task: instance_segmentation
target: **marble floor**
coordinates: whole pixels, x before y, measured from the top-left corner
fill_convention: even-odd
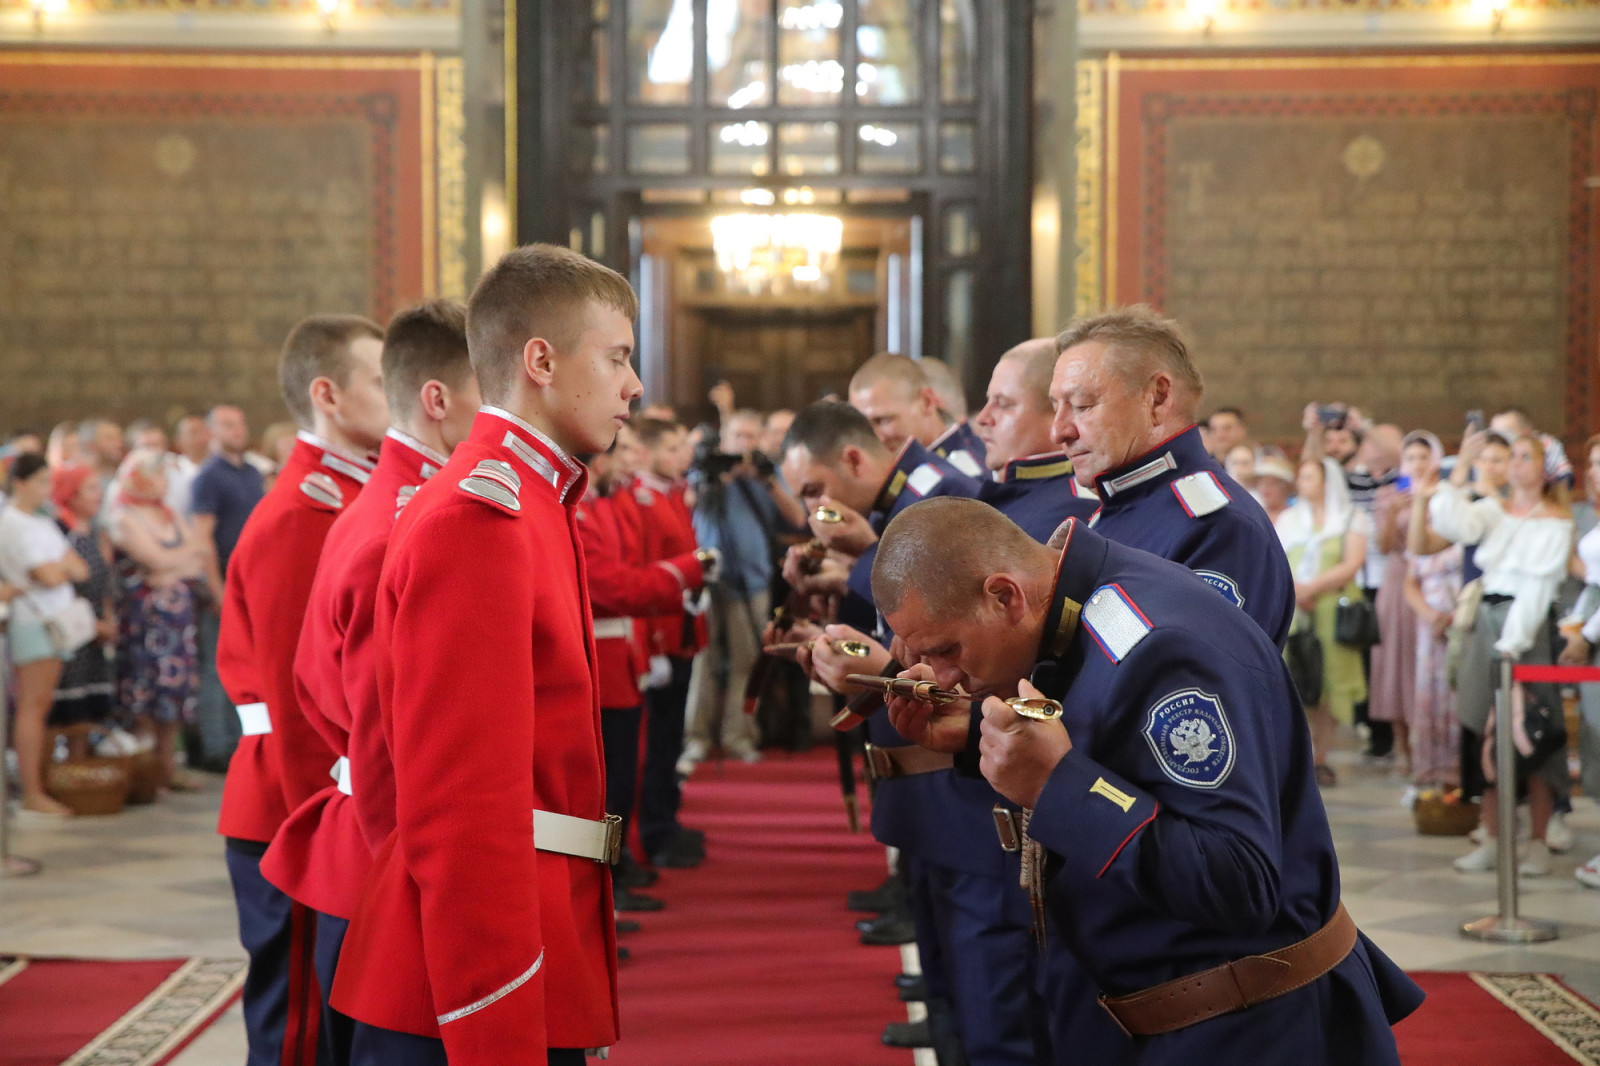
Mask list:
[[[204,793],[177,796],[115,816],[45,823],[26,821],[14,827],[12,851],[41,860],[44,872],[35,877],[0,880],[0,953],[108,957],[240,956],[220,841],[213,832],[221,778],[209,777]],[[1583,888],[1571,876],[1573,868],[1600,849],[1600,805],[1580,797],[1571,820],[1578,841],[1570,854],[1557,857],[1550,877],[1520,880],[1522,913],[1559,923],[1560,939],[1527,947],[1493,947],[1458,935],[1461,923],[1496,911],[1496,881],[1493,874],[1459,874],[1448,863],[1468,847],[1462,839],[1418,837],[1399,801],[1402,783],[1347,756],[1336,760],[1342,783],[1324,793],[1340,856],[1346,905],[1363,929],[1400,964],[1410,969],[1531,971],[1556,973],[1589,999],[1600,1002],[1600,892]],[[245,1059],[241,1017],[235,1006],[176,1060],[177,1066],[236,1066]]]

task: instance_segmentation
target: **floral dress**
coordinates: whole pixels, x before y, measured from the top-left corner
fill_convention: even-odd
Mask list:
[[[80,648],[64,665],[48,721],[53,726],[106,722],[111,718],[115,691],[112,663],[105,644],[96,638]],[[82,532],[69,532],[66,539],[88,566],[89,578],[74,585],[76,593],[89,601],[99,615],[112,593],[113,574],[101,551],[98,526]]]
[[[1460,777],[1460,732],[1455,691],[1450,682],[1448,663],[1448,634],[1436,634],[1428,621],[1416,620],[1416,695],[1408,718],[1412,756],[1412,779],[1419,784],[1457,785]],[[1432,609],[1450,614],[1454,611],[1462,587],[1463,549],[1457,544],[1437,554],[1411,557],[1411,564],[1420,584],[1423,599]]]
[[[197,596],[192,582],[183,581],[153,586],[140,566],[126,554],[118,553],[118,570],[122,595],[118,665],[118,677],[122,711],[128,718],[159,723],[192,722],[199,682],[196,631]],[[175,547],[183,541],[179,532],[164,547]]]

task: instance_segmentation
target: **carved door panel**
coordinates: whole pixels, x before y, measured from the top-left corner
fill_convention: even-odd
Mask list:
[[[700,374],[708,387],[720,378],[732,383],[739,406],[768,411],[780,408],[798,409],[832,391],[843,397],[853,370],[874,353],[875,309],[857,306],[821,308],[701,308],[696,312],[701,318]]]

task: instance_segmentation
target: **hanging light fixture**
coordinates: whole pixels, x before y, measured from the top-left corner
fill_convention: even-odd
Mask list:
[[[714,217],[711,222],[713,245],[718,267],[727,278],[729,289],[754,295],[780,294],[791,291],[826,291],[842,245],[843,221],[837,217],[811,213],[758,214],[741,213]]]

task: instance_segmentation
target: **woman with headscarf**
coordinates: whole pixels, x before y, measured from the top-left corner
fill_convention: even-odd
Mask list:
[[[1351,724],[1355,704],[1367,696],[1359,651],[1334,639],[1337,609],[1340,599],[1357,600],[1363,595],[1354,580],[1365,559],[1371,520],[1352,506],[1345,477],[1336,460],[1302,461],[1297,476],[1298,500],[1274,523],[1295,575],[1297,608],[1292,634],[1312,628],[1323,650],[1323,685],[1320,699],[1313,704],[1307,699],[1318,784],[1332,786],[1338,777],[1326,760],[1338,724]]]
[[[1439,551],[1429,551],[1428,504],[1437,489],[1443,457],[1443,446],[1434,434],[1420,431],[1408,435],[1401,464],[1412,481],[1409,516],[1406,526],[1406,550],[1405,599],[1415,617],[1415,695],[1406,715],[1410,745],[1412,789],[1407,792],[1411,800],[1419,789],[1454,787],[1460,783],[1460,730],[1455,692],[1449,670],[1449,637],[1463,583],[1464,549],[1453,542]]]
[[[1478,545],[1474,559],[1483,572],[1483,599],[1464,647],[1458,674],[1458,711],[1463,732],[1463,758],[1478,760],[1489,774],[1493,765],[1490,715],[1504,659],[1546,665],[1553,663],[1550,616],[1573,549],[1574,529],[1565,484],[1546,480],[1544,447],[1536,436],[1523,436],[1512,442],[1508,498],[1469,498],[1465,485],[1468,472],[1485,446],[1487,435],[1479,431],[1465,440],[1450,480],[1441,484],[1429,504],[1429,519],[1436,533],[1457,543]],[[1549,873],[1549,852],[1545,839],[1558,788],[1567,771],[1561,699],[1553,684],[1522,685],[1516,701],[1521,707],[1516,782],[1498,784],[1528,791],[1532,840],[1518,868],[1525,877]],[[1484,788],[1479,816],[1486,835],[1479,848],[1454,862],[1463,873],[1492,870],[1497,865],[1495,787]]]
[[[111,539],[119,551],[118,572],[124,598],[118,671],[122,707],[138,731],[153,734],[166,788],[188,789],[191,783],[175,774],[175,744],[179,721],[192,719],[198,684],[198,664],[196,648],[196,588],[204,578],[205,548],[182,517],[169,510],[164,501],[167,486],[165,454],[153,448],[138,448],[128,455],[119,468],[110,523]]]
[[[114,704],[114,682],[109,650],[114,648],[119,634],[114,607],[109,545],[96,520],[104,497],[103,487],[90,466],[71,463],[54,471],[51,489],[57,520],[73,549],[88,566],[88,578],[74,583],[75,591],[93,606],[99,619],[97,638],[79,649],[65,664],[55,690],[54,703],[49,718],[50,724],[60,726],[89,722],[104,722],[111,718]]]

